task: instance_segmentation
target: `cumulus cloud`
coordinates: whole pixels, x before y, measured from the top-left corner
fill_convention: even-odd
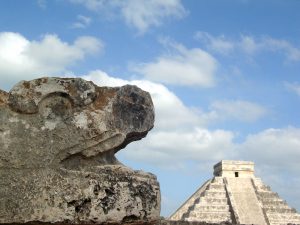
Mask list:
[[[211,104],[212,112],[209,114],[214,115],[213,118],[214,119],[228,120],[228,119],[241,121],[244,122],[254,122],[266,115],[268,110],[263,106],[253,102],[238,100],[224,100],[222,101],[216,101]]]
[[[231,53],[235,51],[239,51],[244,53],[248,55],[252,55],[259,52],[277,52],[283,54],[287,60],[296,62],[300,61],[300,48],[295,46],[287,40],[282,39],[278,39],[266,36],[260,37],[255,37],[248,35],[240,35],[240,37],[235,39],[227,37],[224,35],[215,36],[203,31],[198,31],[195,35],[196,39],[204,43],[208,49],[218,53],[226,54]]]
[[[297,172],[300,168],[300,128],[288,127],[287,128],[277,129],[270,128],[260,132],[256,134],[249,135],[246,139],[244,143],[239,146],[240,153],[243,157],[251,159],[260,164],[270,166],[282,170],[282,169]]]
[[[298,83],[296,83],[284,82],[284,85],[286,88],[287,89],[290,91],[291,91],[300,96],[300,84]]]
[[[182,45],[181,44],[169,42],[168,44],[171,48],[172,51],[167,54],[162,55],[156,58],[153,62],[141,63],[136,65],[132,67],[133,70],[143,75],[147,79],[154,81],[161,82],[166,84],[170,84],[182,86],[190,86],[211,87],[215,85],[216,81],[215,75],[217,68],[218,63],[216,59],[211,55],[205,51],[199,48],[195,48],[189,49]]]
[[[180,0],[156,0],[144,1],[136,0],[132,0],[127,2],[122,8],[122,14],[125,19],[127,24],[137,28],[140,32],[144,32],[151,26],[160,26],[164,18],[171,17],[180,18],[185,15],[186,12],[184,8],[181,4]]]
[[[180,0],[150,0],[146,1],[134,0],[126,0],[128,1],[117,0],[70,0],[70,2],[80,4],[84,6],[88,9],[92,11],[101,12],[99,13],[107,12],[108,15],[112,14],[121,15],[122,19],[126,22],[126,24],[135,28],[141,33],[143,33],[148,30],[152,26],[157,26],[161,25],[166,18],[182,18],[187,13]]]
[[[181,168],[191,161],[199,163],[206,162],[214,163],[226,158],[231,158],[235,157],[235,150],[232,142],[234,137],[233,132],[222,130],[215,130],[211,131],[207,129],[198,127],[194,127],[189,130],[183,131],[178,130],[170,131],[160,131],[160,130],[150,133],[148,137],[139,142],[133,143],[129,151],[122,153],[126,156],[139,162],[141,161],[157,165],[161,167],[176,168]]]
[[[78,15],[77,17],[77,21],[72,24],[71,28],[75,28],[75,29],[77,28],[82,29],[88,27],[92,21],[93,20],[89,17],[81,15]]]
[[[84,59],[87,55],[96,53],[103,49],[103,45],[102,41],[90,36],[83,36],[76,39],[72,45],[68,43],[60,40],[58,36],[49,34],[43,36],[41,40],[34,40],[30,41],[20,34],[11,32],[2,32],[0,35],[0,73],[1,83],[7,85],[1,88],[9,88],[18,81],[26,79],[31,79],[45,75],[52,75],[66,71],[67,68],[77,62]]]

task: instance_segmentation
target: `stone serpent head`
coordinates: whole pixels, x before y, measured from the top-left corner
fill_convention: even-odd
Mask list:
[[[117,151],[125,147],[128,143],[143,138],[153,126],[154,120],[154,109],[150,94],[135,86],[128,85],[116,88],[100,87],[91,82],[78,78],[56,78],[42,78],[30,81],[23,81],[14,86],[9,93],[0,90],[0,167],[24,168],[49,167],[63,167],[74,169],[105,164],[113,164],[118,163],[114,156]]]

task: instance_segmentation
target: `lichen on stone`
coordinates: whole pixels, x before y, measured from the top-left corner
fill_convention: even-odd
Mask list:
[[[46,77],[30,81],[22,81],[15,85],[9,93],[0,90],[0,223],[22,223],[34,221],[56,223],[102,223],[111,222],[120,223],[130,218],[141,222],[158,220],[160,209],[160,194],[159,185],[154,175],[130,169],[119,162],[114,154],[131,142],[145,137],[154,124],[154,109],[150,94],[135,86],[128,85],[121,87],[98,87],[94,83],[78,78],[50,78]]]

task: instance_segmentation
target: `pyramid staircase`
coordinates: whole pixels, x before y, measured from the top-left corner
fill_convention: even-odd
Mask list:
[[[267,225],[266,219],[263,210],[260,205],[251,178],[238,178],[224,178],[225,184],[232,207],[235,215],[235,219],[238,224],[252,224]]]
[[[247,224],[268,225],[284,225],[293,224],[300,225],[300,215],[275,193],[271,191],[270,187],[265,185],[260,178],[254,177],[254,163],[245,161],[222,161],[216,165],[213,179],[209,180],[192,195],[168,220],[181,221],[215,223]]]
[[[211,223],[232,222],[230,210],[230,206],[229,206],[224,183],[223,179],[220,177],[216,177],[210,180],[204,185],[188,200],[190,204],[184,204],[187,206],[180,212],[177,211],[170,219],[175,220],[196,221],[200,219],[197,218],[201,218],[201,221],[206,221],[204,222]],[[175,216],[181,215],[182,216],[179,218]]]
[[[258,199],[267,218],[270,225],[294,224],[300,224],[300,214],[297,213],[295,209],[289,207],[286,201],[282,200],[277,193],[272,192],[270,187],[264,184],[260,178],[256,178],[252,179],[254,187],[255,187]]]

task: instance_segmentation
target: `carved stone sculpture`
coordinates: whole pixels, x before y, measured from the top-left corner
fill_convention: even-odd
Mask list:
[[[133,221],[154,222],[159,219],[160,205],[160,194],[159,185],[154,175],[140,171],[135,171],[124,166],[115,158],[114,154],[131,142],[143,138],[153,126],[154,120],[154,110],[150,95],[137,87],[128,85],[117,88],[99,87],[92,83],[78,78],[43,78],[35,80],[19,82],[9,93],[0,90],[0,223],[50,222],[55,223],[121,223]]]

